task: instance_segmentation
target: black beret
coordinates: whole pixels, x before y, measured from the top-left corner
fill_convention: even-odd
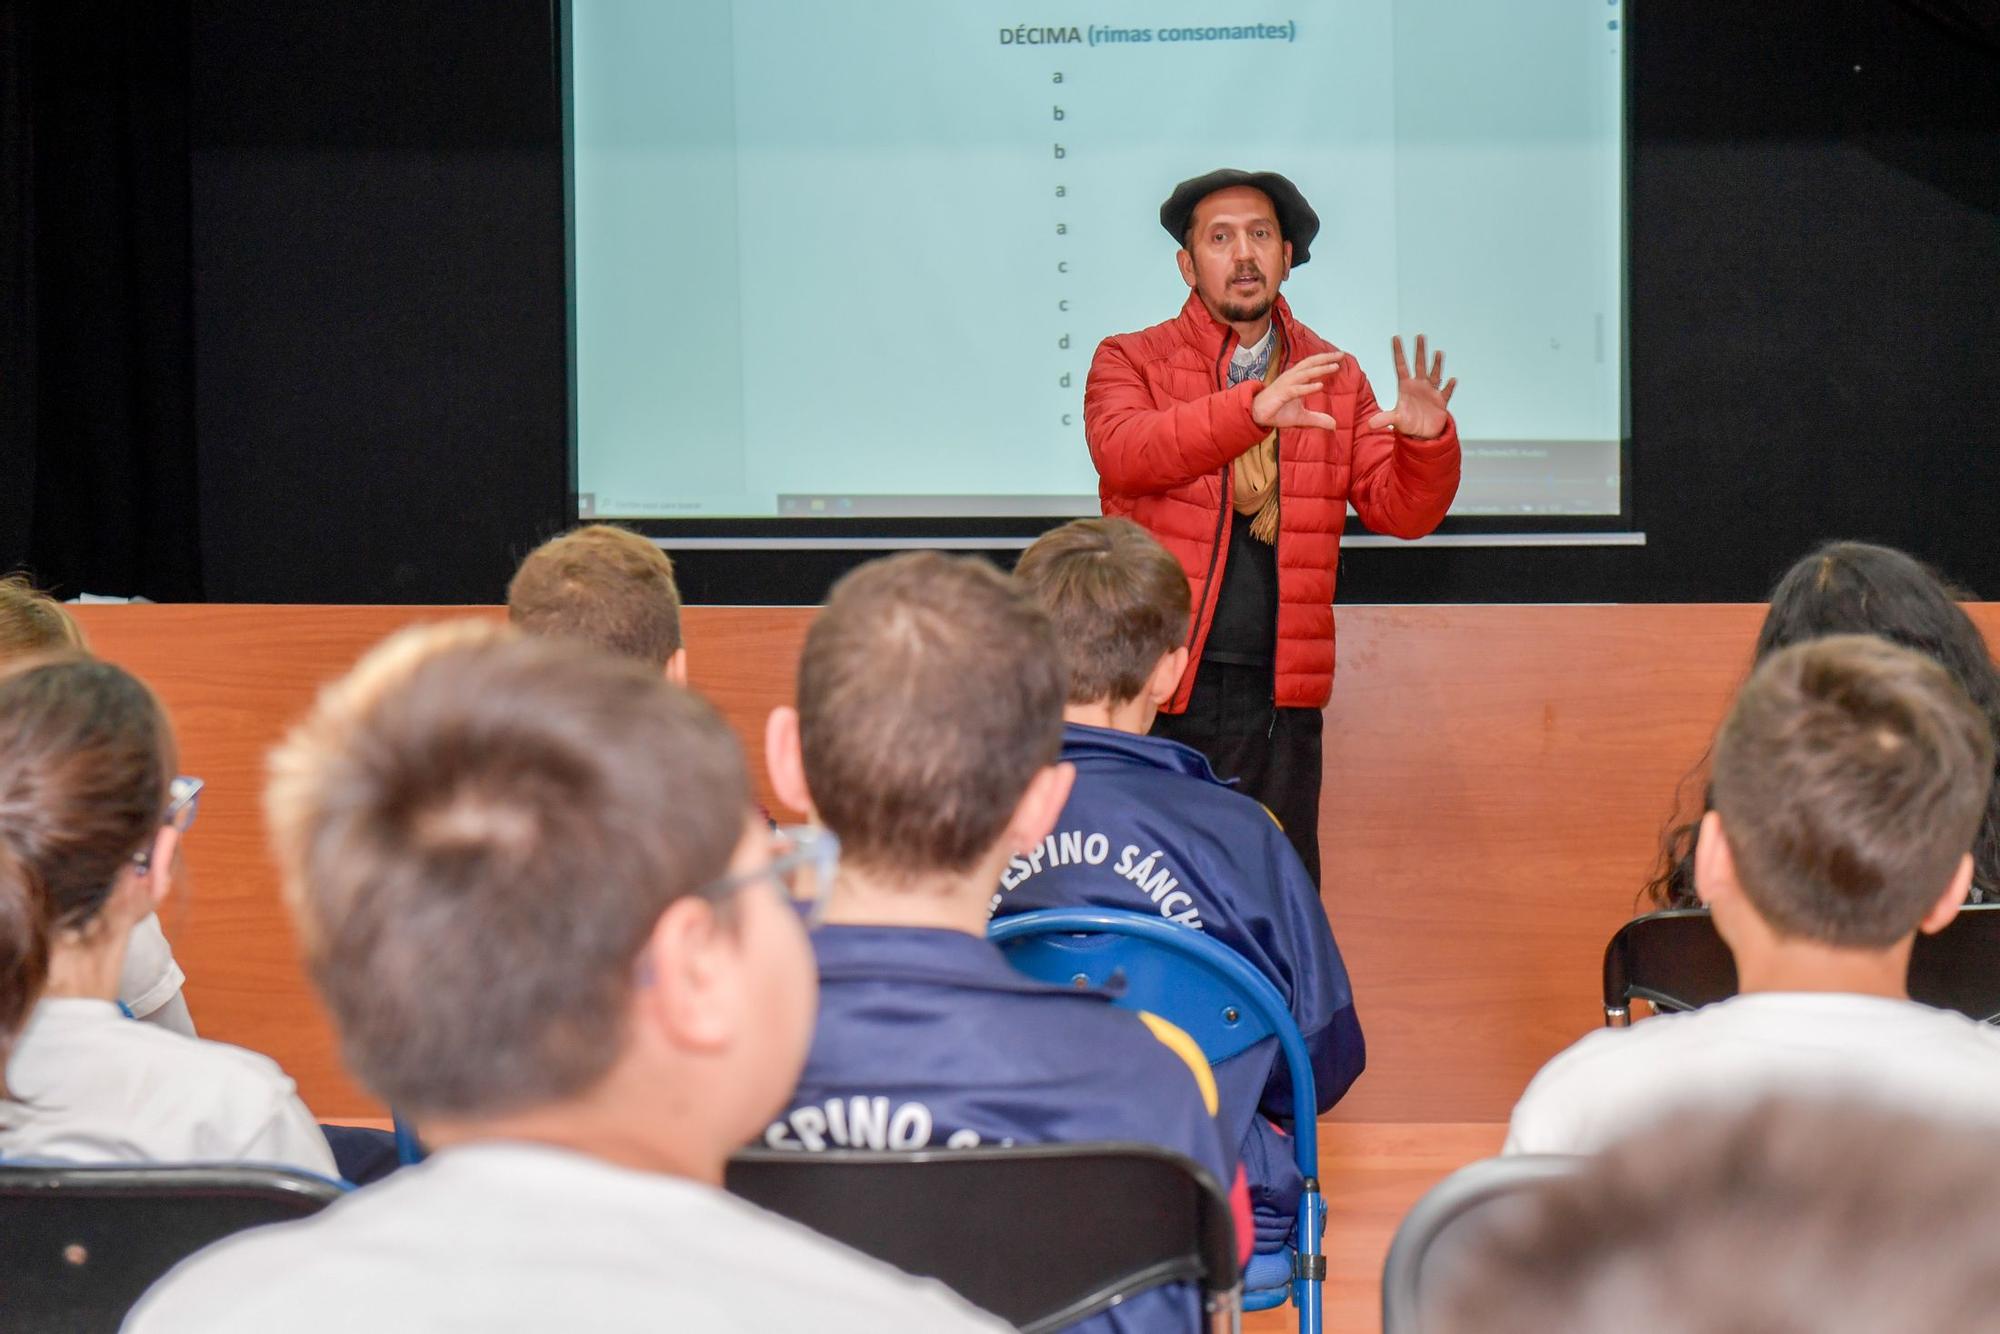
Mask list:
[[[1160,222],[1177,244],[1185,247],[1195,208],[1201,200],[1218,191],[1237,186],[1248,186],[1264,192],[1273,202],[1283,240],[1291,242],[1293,268],[1308,262],[1310,245],[1319,228],[1318,216],[1289,178],[1274,172],[1250,172],[1234,169],[1221,169],[1179,183],[1160,208]]]

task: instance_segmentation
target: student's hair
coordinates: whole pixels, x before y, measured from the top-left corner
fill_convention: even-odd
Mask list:
[[[841,579],[809,630],[799,667],[798,698],[805,774],[819,815],[841,841],[844,862],[890,876],[967,870],[993,847],[1034,775],[1059,755],[1066,680],[1049,620],[1020,587],[983,560],[917,552],[870,562]]]
[[[509,618],[529,634],[573,637],[661,670],[682,645],[681,602],[670,558],[647,538],[610,524],[591,524],[557,536],[539,547],[522,562],[508,588]]]
[[[1989,1131],[1844,1102],[1769,1100],[1753,1107],[1682,1116],[1675,1135],[1638,1134],[1581,1165],[1576,1176],[1525,1187],[1457,1250],[1424,1327],[1442,1334],[1598,1334],[1615,1329],[1655,1334],[1740,1334],[1744,1331],[1811,1331],[1815,1334],[1961,1334],[2000,1330],[2000,1259],[1988,1241],[2000,1228],[2000,1154]]]
[[[665,909],[721,875],[743,833],[750,792],[735,737],[706,703],[642,667],[569,640],[524,638],[491,623],[460,622],[405,631],[386,641],[332,687],[273,754],[265,808],[310,972],[337,1022],[346,1065],[382,1099],[418,1114],[492,1115],[555,1102],[586,1090],[610,1070],[622,1051],[637,954]]]
[[[27,655],[64,650],[83,650],[86,646],[79,627],[59,602],[48,594],[34,588],[25,575],[16,573],[0,577],[0,662]]]
[[[1068,673],[1068,701],[1073,704],[1122,703],[1140,696],[1161,657],[1186,642],[1191,604],[1188,580],[1178,561],[1141,526],[1123,517],[1074,520],[1041,536],[1020,558],[1014,573],[1051,618]]]
[[[1715,742],[1712,794],[1744,893],[1764,920],[1781,935],[1852,947],[1885,948],[1913,932],[1956,872],[1978,829],[1994,764],[1994,742],[1988,723],[1942,667],[1926,656],[1870,636],[1843,635],[1808,641],[1767,656],[1740,692]]]
[[[148,688],[121,668],[73,653],[22,659],[0,668],[0,1073],[46,981],[53,938],[63,930],[88,930],[117,883],[121,870],[150,845],[163,816],[173,760],[172,745],[163,712]]]
[[[1940,663],[1981,711],[1995,735],[2000,737],[2000,675],[1983,636],[1959,603],[1972,598],[1929,567],[1897,549],[1856,542],[1834,542],[1823,545],[1793,565],[1776,586],[1756,642],[1755,663],[1785,647],[1835,633],[1872,634],[1921,652]],[[1654,907],[1687,907],[1698,903],[1691,869],[1697,821],[1672,825],[1663,836],[1660,862],[1645,892]],[[1984,817],[1973,847],[1975,894],[1982,899],[2000,898],[2000,781],[1988,784]]]

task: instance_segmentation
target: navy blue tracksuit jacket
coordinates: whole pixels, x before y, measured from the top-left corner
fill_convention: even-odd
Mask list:
[[[821,981],[819,1018],[807,1063],[788,1110],[768,1127],[764,1142],[772,1148],[809,1151],[837,1148],[908,1149],[1023,1143],[1110,1141],[1152,1143],[1180,1152],[1206,1168],[1228,1190],[1237,1172],[1193,1070],[1134,1014],[1118,1008],[1102,994],[1039,983],[1012,968],[997,948],[982,937],[941,929],[827,925],[812,934]],[[1070,1328],[1098,1334],[1194,1334],[1202,1328],[1199,1292],[1186,1283],[1152,1290]]]
[[[1065,727],[1062,759],[1075,765],[1077,779],[1054,833],[1036,852],[1012,859],[995,899],[996,917],[1046,908],[1088,906],[1152,912],[1210,935],[1258,967],[1285,997],[1310,1053],[1320,1112],[1333,1106],[1362,1071],[1366,1055],[1348,978],[1318,893],[1276,821],[1263,806],[1218,779],[1201,753],[1170,740],[1072,724]],[[1273,1038],[1215,1067],[1226,1141],[1238,1145],[1248,1178],[1260,1251],[1282,1246],[1292,1229],[1301,1185],[1289,1138],[1269,1118],[1290,1124],[1292,1085]]]

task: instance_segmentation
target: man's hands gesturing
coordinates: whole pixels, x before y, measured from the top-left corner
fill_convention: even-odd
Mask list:
[[[1367,429],[1376,431],[1390,426],[1403,435],[1418,439],[1432,439],[1442,434],[1449,419],[1447,406],[1456,384],[1455,378],[1441,385],[1443,354],[1439,351],[1427,369],[1425,335],[1418,334],[1415,345],[1415,370],[1406,362],[1400,335],[1392,339],[1392,350],[1398,382],[1398,399],[1394,409],[1378,412],[1365,423]]]
[[[1337,423],[1330,414],[1305,409],[1302,399],[1319,389],[1321,381],[1338,369],[1343,354],[1331,352],[1306,357],[1271,381],[1252,401],[1251,412],[1256,424],[1265,428],[1305,426],[1333,430]]]

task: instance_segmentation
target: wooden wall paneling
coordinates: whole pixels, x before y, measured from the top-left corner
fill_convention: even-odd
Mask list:
[[[1348,961],[1370,1047],[1369,1069],[1333,1116],[1356,1122],[1491,1122],[1504,1119],[1524,1083],[1547,1057],[1596,1025],[1601,946],[1635,906],[1664,825],[1746,668],[1761,608],[1754,606],[1609,606],[1341,607],[1339,676],[1326,724],[1325,903]],[[259,801],[265,753],[318,690],[385,634],[412,622],[498,613],[494,608],[181,606],[79,608],[94,648],[152,682],[174,716],[186,770],[209,779],[200,822],[187,844],[188,886],[167,909],[166,927],[189,974],[189,1001],[205,1034],[268,1052],[286,1066],[315,1110],[325,1117],[378,1117],[382,1109],[341,1072],[330,1031],[299,968],[264,843]],[[765,804],[760,741],[768,709],[789,699],[810,608],[691,608],[686,613],[692,678],[742,737]],[[2000,606],[1972,609],[1990,637],[2000,628]]]
[[[320,686],[344,673],[372,644],[405,625],[469,615],[492,617],[496,609],[319,606],[83,606],[75,609],[94,651],[134,671],[157,690],[175,725],[182,771],[206,779],[198,821],[184,845],[183,880],[161,917],[188,979],[186,992],[198,1029],[206,1036],[256,1049],[277,1059],[298,1084],[304,1100],[322,1118],[380,1115],[381,1107],[348,1077],[339,1060],[332,1029],[304,975],[265,844],[261,799],[266,754],[289,726],[306,712]]]
[[[1761,610],[1753,606],[1493,607],[1341,609],[1340,665],[1326,730],[1326,799],[1322,808],[1323,896],[1350,970],[1370,1051],[1369,1068],[1334,1114],[1359,1121],[1498,1121],[1541,1062],[1601,1021],[1596,999],[1602,946],[1635,906],[1678,786],[1699,760],[1743,670]]]
[[[74,608],[94,651],[135,671],[158,691],[175,724],[183,770],[207,779],[198,825],[185,845],[184,880],[162,917],[186,973],[190,1007],[203,1034],[264,1052],[281,1061],[317,1114],[329,1118],[376,1117],[384,1111],[341,1068],[332,1030],[301,968],[266,847],[260,804],[266,754],[289,726],[306,712],[320,686],[344,673],[372,645],[404,626],[465,616],[498,617],[499,608],[332,606],[89,606]],[[716,704],[738,731],[749,755],[762,802],[775,811],[761,762],[763,720],[775,703],[790,699],[796,660],[811,609],[696,608],[685,611],[692,683]]]

